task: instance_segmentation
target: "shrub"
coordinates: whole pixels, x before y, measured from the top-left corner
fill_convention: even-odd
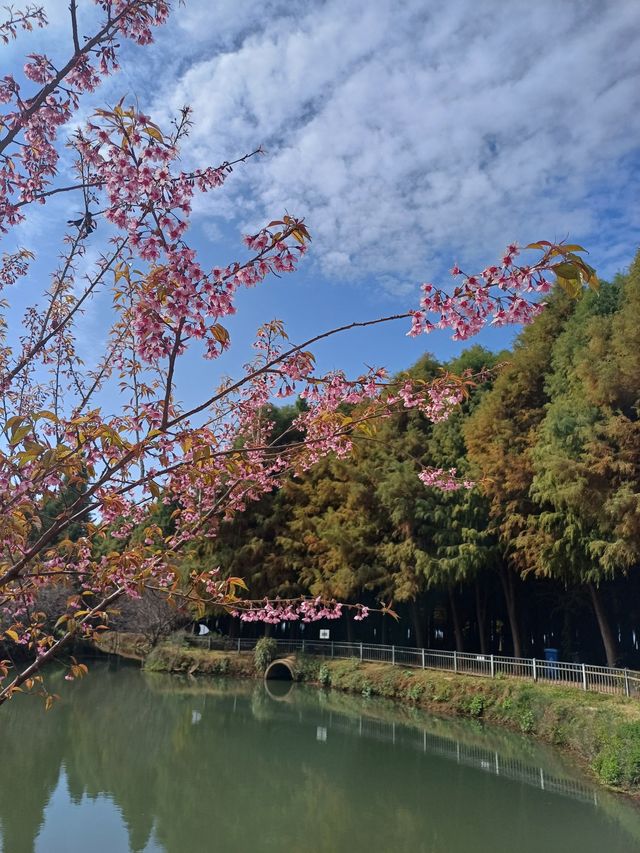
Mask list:
[[[418,702],[423,693],[425,689],[424,685],[420,683],[414,683],[408,687],[407,692],[407,697],[410,701],[414,702]]]
[[[318,681],[324,686],[328,686],[331,682],[331,678],[329,669],[326,664],[322,664],[318,671]]]
[[[483,714],[485,705],[483,697],[476,695],[470,701],[468,705],[468,711],[471,716],[475,717],[479,717]]]
[[[622,725],[614,736],[607,736],[601,749],[593,763],[593,769],[602,781],[606,784],[617,786],[636,787],[640,781],[640,726],[636,723]]]
[[[524,733],[529,733],[533,731],[535,726],[535,718],[532,709],[523,709],[520,715],[519,720],[521,731]]]
[[[265,672],[270,663],[274,660],[277,653],[277,643],[275,639],[267,637],[262,637],[256,644],[254,652],[254,661],[257,672]]]
[[[433,699],[437,702],[448,702],[451,698],[451,691],[446,685],[442,685],[441,689],[434,693]]]
[[[213,664],[212,671],[217,674],[224,675],[228,673],[230,668],[230,659],[227,657],[223,657],[216,660]]]
[[[593,764],[593,768],[598,776],[605,784],[612,785],[619,785],[622,780],[622,770],[620,756],[615,743],[608,743],[596,758]]]

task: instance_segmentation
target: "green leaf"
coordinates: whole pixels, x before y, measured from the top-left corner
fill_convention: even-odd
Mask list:
[[[561,276],[557,276],[557,284],[572,298],[577,298],[580,294],[582,290],[581,282],[579,278],[565,278]]]
[[[23,426],[15,428],[12,433],[10,443],[13,447],[16,445],[30,433],[32,428],[30,424],[28,424]]]
[[[20,415],[9,418],[6,424],[6,428],[12,430],[27,419],[25,416],[18,416]]]
[[[146,132],[153,138],[161,142],[165,142],[164,141],[163,135],[157,127],[153,125],[147,125],[145,128]]]
[[[226,328],[220,324],[214,324],[210,330],[215,339],[222,345],[225,346],[229,343],[230,337],[228,332]]]
[[[553,266],[552,268],[558,277],[562,277],[564,279],[575,279],[580,281],[581,277],[579,269],[571,262],[562,262]]]
[[[600,284],[595,268],[587,264],[585,264],[586,273],[585,276],[589,287],[596,292],[598,292],[600,288]]]
[[[528,244],[524,249],[532,249],[541,250],[546,247],[550,247],[553,245],[548,241],[539,241],[534,243]]]
[[[577,252],[575,251],[583,252],[588,254],[588,250],[581,246],[577,244],[561,244],[560,248],[567,252]]]

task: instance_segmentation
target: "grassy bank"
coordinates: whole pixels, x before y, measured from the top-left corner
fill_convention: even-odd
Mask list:
[[[640,703],[636,700],[581,691],[577,689],[539,685],[507,678],[486,679],[427,670],[406,669],[388,664],[361,663],[357,660],[328,660],[299,655],[296,660],[297,679],[360,695],[386,697],[404,705],[436,713],[480,719],[531,735],[571,753],[584,766],[589,767],[598,780],[607,786],[640,796]],[[222,653],[167,644],[158,646],[148,657],[145,667],[151,671],[177,672],[195,675],[227,675],[241,677],[259,677],[252,654]]]

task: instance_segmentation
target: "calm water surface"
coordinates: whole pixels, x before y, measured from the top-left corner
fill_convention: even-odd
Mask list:
[[[288,695],[271,697],[262,684],[146,675],[133,668],[110,669],[99,664],[85,681],[59,687],[64,700],[48,715],[35,700],[21,697],[0,711],[0,848],[3,853],[108,853],[295,852],[368,853],[402,851],[433,853],[632,853],[640,850],[640,812],[633,805],[597,790],[554,754],[525,739],[460,721],[444,721],[425,715],[404,716],[388,704],[295,686]]]

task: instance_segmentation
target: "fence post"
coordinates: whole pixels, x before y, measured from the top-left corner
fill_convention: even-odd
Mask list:
[[[455,651],[453,652],[454,660],[454,672],[457,672],[458,670],[457,657],[457,651]]]
[[[395,645],[392,645],[392,665],[395,665]]]
[[[301,648],[302,653],[304,654],[305,648],[305,641],[306,640],[302,639]]]
[[[493,678],[495,677],[495,673],[494,656],[495,655],[491,654],[490,659],[490,667],[491,677]]]
[[[582,680],[583,690],[587,691],[587,681],[586,670],[586,666],[583,662],[582,667]]]
[[[422,665],[422,669],[425,669],[425,651],[423,647],[421,651]]]
[[[624,688],[625,696],[629,697],[630,695],[630,688],[629,681],[628,670],[626,667],[624,670]]]
[[[238,638],[237,645],[237,649],[238,653],[240,652],[241,648],[241,641],[239,636]]]
[[[533,681],[536,682],[537,680],[537,673],[536,660],[534,657],[532,660],[532,665]]]
[[[331,641],[331,656],[334,657],[334,641]]]
[[[360,657],[360,661],[364,660],[363,659],[363,644],[364,643],[360,642],[359,647]]]

